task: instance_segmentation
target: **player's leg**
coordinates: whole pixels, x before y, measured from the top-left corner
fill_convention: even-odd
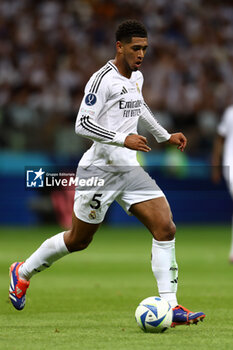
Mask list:
[[[172,219],[172,214],[168,203],[162,191],[153,179],[141,167],[137,167],[126,174],[127,187],[120,196],[116,197],[118,202],[127,212],[130,212],[138,218],[148,229],[153,234],[152,259],[152,268],[157,281],[159,293],[163,294],[173,307],[177,305],[176,295],[178,268],[176,263],[175,254],[175,242],[174,238],[176,229],[175,225]]]
[[[25,297],[26,291],[29,286],[29,281],[32,276],[51,266],[54,262],[72,252],[85,249],[91,242],[94,234],[97,230],[100,224],[90,224],[79,219],[73,214],[72,227],[70,231],[62,232],[44,241],[40,247],[23,263],[19,263],[17,262],[11,265],[10,270],[10,274],[11,280],[9,292],[10,299],[15,308],[19,310],[23,309],[25,304]]]
[[[159,293],[164,298],[174,307],[178,304],[176,297],[178,278],[178,268],[175,255],[175,237],[174,239],[176,228],[172,218],[171,210],[165,197],[160,197],[131,205],[130,211],[146,226],[153,236],[152,251],[152,270],[157,281]]]
[[[157,281],[158,289],[160,296],[166,299],[171,305],[173,309],[173,321],[172,326],[194,323],[204,319],[205,315],[203,312],[198,312],[194,313],[178,304],[176,296],[178,280],[178,266],[176,262],[175,251],[175,237],[174,239],[176,228],[172,218],[172,214],[168,203],[165,197],[161,197],[134,204],[130,207],[130,211],[146,226],[153,235],[152,254],[152,270]]]
[[[71,230],[65,231],[53,236],[45,241],[25,262],[19,269],[19,276],[27,280],[28,280],[35,274],[44,270],[52,265],[56,261],[62,257],[72,252],[82,250],[86,248],[90,243],[92,239],[94,234],[98,228],[100,224],[91,224],[83,221],[79,219],[73,214],[72,221],[72,226]]]
[[[72,225],[72,229],[58,234],[48,239],[23,263],[13,263],[10,270],[11,283],[9,293],[12,304],[20,310],[24,307],[25,301],[25,294],[28,287],[30,278],[35,274],[51,266],[55,261],[72,252],[85,249],[91,242],[94,234],[103,220],[110,205],[117,195],[114,190],[107,191],[102,188],[78,188],[75,194],[74,205],[74,211]],[[115,183],[115,179],[113,175],[92,167],[87,169],[78,168],[77,177],[89,179],[95,174],[101,179],[109,180]]]

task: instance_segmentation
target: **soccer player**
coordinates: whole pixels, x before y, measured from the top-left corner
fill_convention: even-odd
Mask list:
[[[217,129],[217,134],[215,140],[213,149],[212,162],[212,178],[215,183],[217,183],[221,180],[221,176],[222,172],[221,169],[221,165],[223,165],[223,174],[230,192],[232,199],[233,197],[233,106],[231,106],[226,109],[220,122]],[[233,262],[233,215],[232,218],[232,236],[230,250],[229,259],[232,264]]]
[[[145,55],[148,45],[147,33],[145,28],[140,22],[129,20],[122,23],[116,31],[116,56],[92,76],[86,85],[83,99],[77,117],[75,129],[77,134],[87,137],[94,141],[93,145],[83,156],[79,164],[77,172],[77,177],[89,179],[93,176],[103,180],[106,185],[104,189],[97,185],[95,189],[77,187],[75,195],[73,221],[71,230],[57,234],[44,242],[25,262],[17,262],[11,265],[10,271],[11,281],[9,294],[11,302],[16,309],[21,310],[25,304],[25,294],[32,276],[50,266],[57,260],[67,254],[85,249],[91,242],[111,203],[115,200],[129,213],[134,215],[146,226],[153,236],[152,253],[152,269],[156,279],[160,296],[166,299],[173,308],[173,321],[172,326],[195,323],[205,318],[204,312],[192,312],[178,304],[176,296],[178,277],[178,269],[175,256],[175,233],[176,229],[170,208],[164,194],[153,179],[139,166],[136,157],[136,151],[150,152],[150,148],[145,137],[137,134],[137,125],[139,120],[148,129],[158,142],[167,142],[176,146],[181,152],[185,149],[187,141],[182,133],[169,134],[156,120],[144,100],[142,94],[143,76],[139,70]]]

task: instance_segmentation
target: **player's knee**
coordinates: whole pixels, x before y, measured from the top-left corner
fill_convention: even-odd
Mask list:
[[[86,238],[84,239],[83,239],[79,240],[81,239],[76,240],[74,239],[71,245],[70,244],[70,248],[69,251],[71,252],[80,251],[86,249],[88,247],[92,240],[92,238]]]
[[[67,232],[66,241],[66,245],[70,253],[71,252],[80,251],[86,249],[89,245],[91,242],[93,238],[94,237],[89,235],[85,237],[80,237],[76,231],[74,230],[69,230],[71,231]]]
[[[176,231],[176,227],[175,223],[171,220],[171,221],[168,226],[167,229],[166,233],[166,237],[167,239],[165,240],[173,240],[175,236]]]
[[[92,238],[88,239],[87,239],[76,242],[75,246],[74,244],[75,251],[80,251],[86,249],[88,247],[92,240]]]
[[[176,226],[172,220],[169,220],[171,221],[161,223],[161,224],[158,230],[157,229],[155,234],[155,236],[154,234],[155,239],[162,241],[169,241],[174,239],[176,231]]]

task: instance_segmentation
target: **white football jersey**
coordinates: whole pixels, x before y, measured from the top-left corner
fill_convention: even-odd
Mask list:
[[[127,172],[127,166],[139,165],[136,158],[136,151],[124,147],[125,138],[130,134],[136,134],[139,117],[144,126],[154,135],[158,142],[162,142],[169,139],[170,135],[156,120],[144,101],[142,94],[143,77],[141,71],[132,72],[130,79],[121,75],[115,65],[110,61],[93,75],[88,82],[85,88],[85,92],[77,117],[75,128],[77,134],[87,137],[93,140],[94,142],[90,149],[84,154],[79,164],[80,166],[87,167],[92,164],[98,167],[106,167],[110,170],[117,166],[123,166]]]

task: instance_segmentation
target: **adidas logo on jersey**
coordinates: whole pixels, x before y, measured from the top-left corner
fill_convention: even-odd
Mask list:
[[[128,93],[127,89],[123,86],[121,93],[121,95],[127,93]]]

